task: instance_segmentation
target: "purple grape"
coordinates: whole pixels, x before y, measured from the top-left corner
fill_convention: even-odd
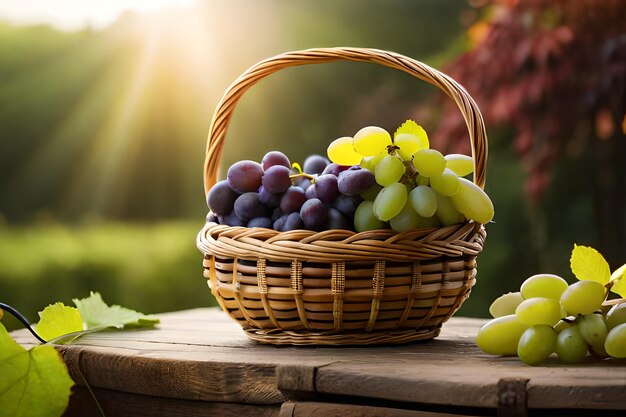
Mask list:
[[[274,209],[271,216],[271,220],[275,222],[277,219],[284,215],[284,214],[280,208],[281,207],[278,207]]]
[[[225,215],[232,212],[234,201],[238,198],[239,194],[234,191],[230,188],[227,180],[223,180],[215,184],[210,190],[207,197],[207,202],[209,207],[212,212],[218,215]]]
[[[210,211],[207,215],[206,217],[206,221],[210,223],[217,223],[219,222],[218,217],[216,214]]]
[[[300,187],[294,186],[290,186],[281,198],[280,205],[281,210],[286,214],[294,212],[299,211],[302,205],[306,200],[305,192]]]
[[[331,174],[326,174],[318,177],[315,181],[315,189],[317,198],[321,200],[325,204],[330,204],[336,199],[339,194],[338,185],[338,181],[337,177]]]
[[[288,215],[282,215],[273,222],[273,224],[272,228],[277,231],[283,231],[284,229],[285,223],[288,217]]]
[[[285,192],[291,185],[291,181],[290,177],[291,171],[290,169],[284,166],[280,165],[276,165],[268,168],[265,172],[262,178],[262,182],[264,189],[269,192],[277,194]]]
[[[348,217],[344,216],[340,211],[332,207],[328,209],[328,213],[326,223],[324,228],[327,230],[340,229],[353,230],[351,223],[348,219]]]
[[[268,192],[262,185],[259,189],[259,200],[269,208],[277,208],[280,204],[281,195]]]
[[[343,171],[349,168],[348,166],[339,165],[335,163],[331,163],[326,167],[322,173],[322,175],[331,174],[337,176]]]
[[[349,218],[353,217],[357,207],[362,202],[362,198],[358,195],[354,196],[344,195],[343,194],[338,196],[336,200],[332,203],[332,207],[339,211],[343,214]]]
[[[235,213],[230,213],[226,215],[218,215],[219,224],[223,225],[227,225],[232,227],[239,226],[246,226],[246,223],[243,221],[238,217],[237,217]]]
[[[288,214],[285,221],[282,232],[283,231],[288,231],[292,230],[303,229],[303,221],[299,213],[295,212]]]
[[[317,194],[316,191],[315,186],[316,185],[312,184],[307,188],[306,187],[305,195],[307,199],[310,199],[317,198]]]
[[[230,188],[241,193],[248,192],[253,192],[258,190],[262,183],[263,169],[261,165],[256,162],[248,160],[244,160],[235,163],[228,169],[227,178]]]
[[[368,190],[375,182],[375,176],[370,170],[352,167],[351,168],[340,173],[338,177],[338,188],[341,193],[347,195],[357,195]]]
[[[305,228],[311,230],[322,230],[327,220],[327,208],[318,198],[314,198],[306,201],[302,206],[300,210],[300,217],[302,218]]]
[[[320,155],[311,155],[305,159],[302,169],[305,173],[310,174],[321,174],[330,163],[329,160]]]
[[[312,182],[309,178],[302,176],[300,177],[295,177],[293,180],[294,184],[305,190],[310,186]]]
[[[270,213],[270,209],[261,202],[259,198],[259,194],[255,192],[247,192],[238,197],[234,204],[234,212],[238,218],[240,218],[244,223],[255,217],[267,217]]]
[[[256,227],[272,229],[273,224],[272,220],[268,217],[256,217],[252,219],[247,223],[247,227],[251,228],[252,227]]]
[[[291,169],[291,164],[287,156],[281,152],[277,151],[270,151],[263,157],[261,163],[263,170],[266,170],[273,166],[284,166]]]

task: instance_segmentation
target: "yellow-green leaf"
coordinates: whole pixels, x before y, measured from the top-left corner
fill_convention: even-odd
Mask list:
[[[41,312],[39,312],[40,320],[35,329],[38,334],[44,339],[49,341],[63,335],[83,330],[83,322],[77,308],[66,306],[59,302],[47,307]]]
[[[584,246],[579,246],[575,244],[570,259],[570,266],[573,273],[579,280],[587,280],[599,282],[603,285],[607,284],[611,275],[609,265],[603,256],[596,250],[590,247]]]
[[[396,130],[394,134],[394,138],[401,134],[411,134],[417,136],[420,142],[420,149],[429,148],[429,143],[428,136],[426,132],[422,126],[418,125],[414,120],[408,119]]]
[[[152,315],[148,315],[126,308],[115,305],[110,306],[105,303],[99,293],[95,292],[91,292],[89,297],[82,299],[73,299],[74,304],[76,305],[84,322],[85,328],[89,329],[105,327],[111,327],[122,328],[126,326],[145,327],[151,327],[160,322],[158,318]]]
[[[613,284],[611,291],[619,295],[624,298],[626,298],[626,264],[621,266],[621,267],[614,271],[610,278]]]
[[[16,417],[52,417],[61,416],[67,407],[73,382],[62,359],[54,347],[47,345],[36,346],[27,351],[13,340],[0,323],[0,415]]]

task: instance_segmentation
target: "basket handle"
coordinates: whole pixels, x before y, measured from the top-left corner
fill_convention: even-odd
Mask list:
[[[237,78],[225,92],[216,109],[210,125],[204,170],[204,180],[205,194],[216,183],[218,166],[222,151],[225,135],[236,104],[245,92],[256,83],[267,76],[281,69],[289,67],[338,61],[352,61],[373,63],[400,70],[437,87],[455,101],[464,117],[470,136],[472,156],[474,160],[474,183],[483,189],[485,182],[485,172],[487,157],[487,140],[483,118],[475,102],[465,89],[450,77],[416,60],[393,52],[364,48],[317,48],[280,54],[262,61],[254,65]]]

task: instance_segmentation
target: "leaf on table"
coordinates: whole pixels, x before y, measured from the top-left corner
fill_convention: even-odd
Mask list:
[[[67,407],[73,382],[61,357],[54,347],[47,345],[36,346],[27,351],[12,339],[2,324],[0,324],[0,385],[0,414],[15,417],[52,417],[61,416]]]
[[[608,283],[611,275],[609,265],[603,256],[596,250],[590,247],[575,245],[571,255],[570,262],[571,269],[574,275],[580,280],[586,280],[595,281],[605,285]]]
[[[626,298],[626,264],[621,266],[621,267],[614,271],[610,278],[610,281],[613,282],[613,286],[611,287],[611,291],[619,295],[624,298]]]
[[[78,310],[74,307],[66,306],[58,301],[57,303],[48,306],[43,311],[39,312],[40,320],[35,329],[38,334],[45,340],[49,341],[63,335],[83,330],[83,322]]]
[[[86,329],[90,329],[98,327],[110,327],[123,328],[124,326],[147,327],[151,327],[160,322],[156,316],[148,315],[116,305],[108,306],[102,299],[101,295],[96,292],[91,292],[89,297],[81,299],[72,299],[77,307]]]

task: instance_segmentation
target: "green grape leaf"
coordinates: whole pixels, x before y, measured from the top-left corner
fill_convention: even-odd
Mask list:
[[[590,247],[575,245],[570,258],[570,266],[573,273],[579,280],[587,280],[599,282],[600,284],[605,285],[608,283],[611,275],[609,265],[603,256],[596,250]]]
[[[63,335],[83,330],[83,322],[78,310],[74,307],[66,306],[58,301],[57,303],[47,306],[43,311],[39,312],[40,320],[35,329],[38,334],[45,340],[49,341]]]
[[[417,136],[422,144],[421,148],[429,148],[429,142],[427,134],[423,127],[419,125],[414,121],[408,118],[394,133],[394,138],[401,134],[411,134]]]
[[[29,350],[25,349],[12,339],[2,324],[0,324],[0,385],[0,408],[2,415],[17,417],[52,417],[61,416],[67,407],[69,402],[70,392],[73,382],[61,357],[54,347],[47,345],[35,346]]]
[[[614,271],[609,280],[614,283],[613,284],[611,291],[619,295],[624,298],[626,298],[626,264],[621,266],[621,267]]]
[[[91,292],[89,297],[82,299],[73,299],[74,303],[77,307],[84,324],[85,329],[89,329],[105,327],[111,327],[122,328],[126,326],[141,327],[151,327],[160,322],[157,317],[150,315],[145,315],[142,313],[116,305],[108,306],[102,299],[101,295],[96,292]]]

